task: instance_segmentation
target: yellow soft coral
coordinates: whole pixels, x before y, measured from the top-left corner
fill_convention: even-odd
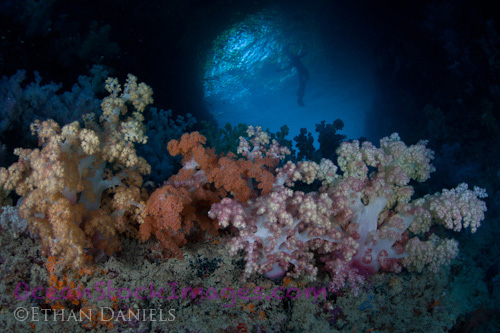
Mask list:
[[[0,168],[0,190],[15,191],[23,199],[19,209],[20,217],[28,219],[28,226],[34,234],[38,235],[47,253],[60,257],[64,263],[78,266],[82,264],[85,247],[95,247],[105,251],[109,254],[121,247],[120,233],[132,234],[137,232],[137,226],[144,221],[146,194],[140,191],[142,180],[141,174],[150,173],[150,167],[145,160],[137,155],[134,143],[146,143],[143,112],[146,106],[152,102],[152,89],[143,83],[137,83],[137,78],[129,74],[125,86],[121,87],[117,79],[109,78],[106,82],[106,89],[111,94],[102,101],[103,113],[98,124],[93,113],[83,116],[84,128],[77,121],[62,127],[52,120],[36,121],[31,125],[32,133],[38,136],[40,149],[16,149],[15,153],[20,159],[8,168]],[[133,111],[129,113],[128,104],[133,106]]]

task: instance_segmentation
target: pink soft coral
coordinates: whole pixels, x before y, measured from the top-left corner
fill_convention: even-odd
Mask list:
[[[308,161],[293,163],[289,162],[276,171],[274,187],[270,193],[245,202],[227,198],[212,206],[209,215],[224,227],[231,225],[238,229],[240,233],[229,242],[229,250],[233,255],[239,250],[246,250],[245,277],[256,272],[272,276],[279,276],[286,272],[291,276],[305,275],[314,280],[318,271],[313,254],[318,254],[332,278],[329,287],[331,291],[336,291],[347,283],[354,289],[368,276],[381,270],[399,272],[403,266],[409,269],[419,270],[428,265],[434,272],[442,265],[448,264],[457,254],[457,242],[453,240],[442,240],[434,235],[424,241],[409,235],[428,231],[433,222],[456,231],[469,226],[474,233],[484,217],[486,206],[480,199],[486,196],[484,190],[476,188],[471,192],[463,183],[453,190],[428,196],[409,202],[414,190],[409,185],[410,180],[426,181],[434,169],[430,163],[434,155],[422,141],[412,146],[406,146],[396,134],[381,140],[380,149],[369,142],[361,144],[357,141],[343,143],[337,151],[339,169],[330,161],[324,160],[319,164]],[[309,184],[317,179],[324,185],[316,192],[305,193],[291,189],[296,181],[300,181]],[[336,173],[340,168],[342,175]]]

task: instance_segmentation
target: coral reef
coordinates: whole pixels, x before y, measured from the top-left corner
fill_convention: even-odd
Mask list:
[[[419,271],[428,266],[433,272],[450,262],[458,253],[458,242],[429,233],[432,223],[457,231],[468,227],[474,233],[484,218],[486,192],[479,188],[469,190],[467,184],[460,184],[457,188],[410,201],[414,192],[410,182],[425,182],[435,169],[431,164],[433,154],[424,141],[406,147],[397,134],[381,139],[379,149],[369,142],[343,142],[336,151],[338,166],[325,157],[318,163],[312,161],[282,162],[291,152],[259,127],[248,126],[247,137],[240,136],[237,153],[216,154],[214,149],[205,148],[206,138],[197,132],[183,134],[179,140],[171,140],[166,146],[171,156],[182,156],[182,168],[149,196],[142,184],[142,176],[151,172],[145,159],[137,155],[134,143],[146,143],[143,111],[152,101],[152,90],[130,74],[123,90],[116,79],[106,79],[106,88],[110,94],[101,104],[103,112],[98,123],[93,114],[85,114],[83,128],[77,121],[61,127],[54,120],[34,121],[30,128],[38,137],[40,149],[16,149],[19,160],[8,168],[0,168],[0,185],[3,190],[16,192],[21,198],[17,206],[3,209],[1,225],[16,237],[28,228],[31,234],[40,239],[47,254],[61,258],[64,264],[82,265],[86,248],[98,249],[110,254],[121,248],[121,234],[147,241],[153,234],[166,255],[182,258],[181,248],[192,238],[208,233],[215,236],[218,229],[232,226],[237,233],[229,242],[228,249],[232,255],[243,249],[246,253],[245,278],[256,272],[273,277],[287,274],[297,277],[304,274],[314,280],[320,268],[332,275],[328,290],[336,292],[348,284],[356,293],[366,277],[381,271],[400,272],[403,267]],[[331,125],[319,124],[318,130],[334,132],[343,126],[339,119]],[[319,190],[301,191],[295,185],[301,183],[302,189],[316,181],[323,183]],[[135,108],[128,113],[127,103]]]

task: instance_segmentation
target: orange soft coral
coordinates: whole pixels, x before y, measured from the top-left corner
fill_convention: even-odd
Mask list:
[[[147,202],[145,222],[141,225],[140,238],[145,242],[153,233],[159,241],[163,249],[167,250],[176,257],[181,257],[180,247],[186,243],[186,236],[194,234],[199,230],[215,233],[219,226],[207,216],[212,204],[220,202],[224,197],[231,196],[243,203],[260,194],[268,194],[272,189],[275,177],[273,171],[282,156],[265,154],[267,142],[262,144],[261,150],[264,154],[255,153],[244,158],[238,158],[233,154],[217,156],[214,151],[203,146],[207,139],[198,132],[184,134],[180,140],[173,140],[168,143],[168,150],[172,156],[181,155],[183,167],[178,173],[170,178],[163,187],[155,191]],[[265,133],[257,132],[261,137],[265,137]],[[272,149],[279,148],[275,142]],[[245,139],[240,138],[241,142],[246,143]]]
[[[140,239],[144,241],[150,237],[151,233],[155,234],[164,249],[170,251],[174,257],[183,258],[179,248],[185,244],[186,240],[184,236],[191,228],[193,223],[188,217],[191,213],[187,211],[184,207],[189,208],[192,200],[186,189],[182,188],[176,188],[167,185],[153,193],[147,203],[146,208],[147,215],[145,221],[141,226],[139,235]]]

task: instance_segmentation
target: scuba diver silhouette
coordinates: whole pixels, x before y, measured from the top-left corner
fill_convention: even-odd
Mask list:
[[[310,79],[309,72],[300,59],[306,55],[304,54],[300,54],[300,50],[297,54],[292,53],[286,46],[284,50],[290,61],[290,66],[286,68],[286,69],[295,67],[297,71],[299,79],[299,87],[297,91],[297,95],[298,97],[297,101],[298,105],[304,107],[305,105],[303,101],[303,97],[305,92],[305,87],[308,80]]]

